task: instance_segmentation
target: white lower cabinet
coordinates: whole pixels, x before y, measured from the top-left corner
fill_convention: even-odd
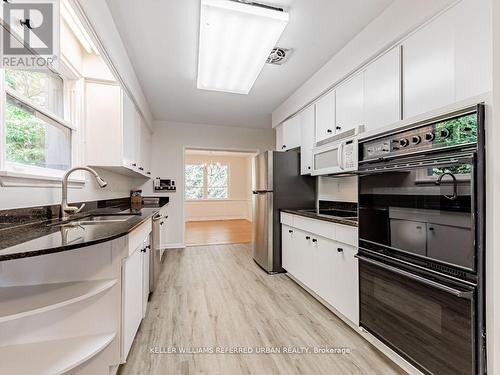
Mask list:
[[[129,255],[122,262],[122,341],[121,352],[122,362],[125,362],[141,322],[145,315],[149,294],[149,275],[150,237],[151,225],[149,223],[137,229],[128,236],[129,246],[135,250],[129,250]]]
[[[124,260],[123,267],[123,312],[122,310],[123,318],[122,322],[123,326],[123,336],[122,358],[125,362],[138,329],[143,317],[143,256],[140,248],[137,248],[129,257]]]
[[[298,226],[311,228],[315,222],[320,223],[324,228],[325,222],[298,217],[292,225],[282,225],[282,264],[284,269],[297,280],[307,287],[345,317],[357,325],[359,321],[358,261],[355,257],[357,250],[356,244],[357,240],[357,228],[331,223],[325,223],[331,226],[331,239],[314,233],[297,228]],[[339,239],[335,239],[335,233],[342,233]]]

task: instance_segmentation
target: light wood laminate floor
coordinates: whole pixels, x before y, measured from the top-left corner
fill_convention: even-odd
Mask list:
[[[166,255],[158,287],[151,299],[146,316],[142,323],[126,363],[120,369],[121,375],[145,374],[256,374],[260,375],[275,374],[337,375],[356,374],[402,374],[400,370],[350,328],[284,274],[269,276],[260,269],[251,258],[250,244],[195,247],[178,250],[169,250]],[[164,351],[170,347],[212,347],[216,346],[229,347],[325,347],[348,347],[353,351],[349,354],[152,354],[149,349],[162,346]]]
[[[250,242],[252,239],[252,223],[246,220],[220,220],[216,221],[202,221],[186,222],[185,227],[185,242],[187,246],[200,245],[214,245],[223,244],[246,243]]]

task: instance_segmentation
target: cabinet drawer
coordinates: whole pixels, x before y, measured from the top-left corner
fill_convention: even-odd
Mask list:
[[[358,245],[358,229],[357,227],[353,227],[346,225],[336,224],[336,236],[335,240],[342,243],[357,247]]]
[[[297,216],[293,217],[293,225],[294,227],[310,233],[330,239],[335,240],[336,238],[336,226],[334,223]]]
[[[133,254],[136,249],[143,244],[146,237],[150,234],[152,229],[152,225],[151,220],[148,220],[142,224],[128,235],[128,249],[129,247],[128,255]]]

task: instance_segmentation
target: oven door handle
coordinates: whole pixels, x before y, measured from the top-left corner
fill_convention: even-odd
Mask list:
[[[404,276],[421,283],[430,286],[457,297],[469,300],[473,300],[473,292],[469,291],[462,291],[439,283],[414,274],[385,264],[369,258],[356,254],[355,257],[362,261],[366,262],[402,276]]]

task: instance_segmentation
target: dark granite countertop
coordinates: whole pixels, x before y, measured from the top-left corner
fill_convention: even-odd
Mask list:
[[[342,217],[336,216],[318,214],[318,213],[314,212],[314,209],[282,209],[281,212],[283,212],[301,216],[314,219],[319,220],[345,225],[356,227],[358,226],[358,222],[357,218],[355,219],[347,219]],[[353,214],[357,216],[357,213]]]
[[[135,210],[129,209],[124,211],[123,207],[110,207],[84,213],[79,217],[84,217],[90,214],[95,215],[106,214],[129,213],[134,216],[126,221],[65,227],[50,225],[58,222],[58,219],[47,220],[0,230],[0,261],[36,256],[72,250],[89,246],[112,240],[126,235],[135,229],[159,211],[161,206],[156,207],[145,207]]]

